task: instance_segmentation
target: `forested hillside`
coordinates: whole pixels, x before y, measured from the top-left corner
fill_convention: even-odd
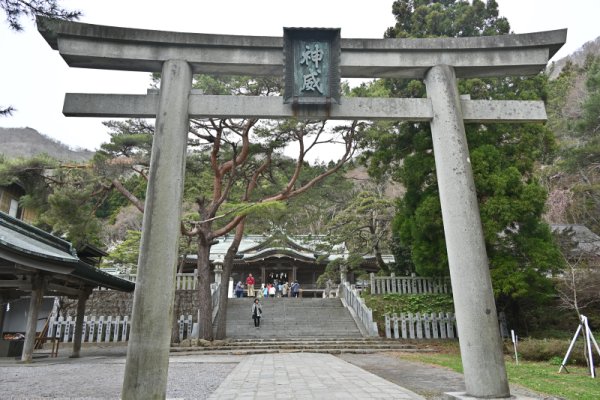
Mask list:
[[[600,55],[600,37],[587,42],[580,48],[571,54],[556,61],[549,64],[546,72],[551,80],[556,79],[564,67],[568,64],[583,65],[589,55]]]
[[[543,178],[549,193],[546,217],[550,223],[577,223],[585,225],[597,234],[600,234],[600,177],[598,169],[600,162],[600,52],[588,52],[586,58],[580,63],[568,61],[558,76],[549,82],[547,106],[549,120],[548,125],[557,139],[559,148],[556,159],[552,164],[541,169]]]
[[[34,129],[30,128],[0,128],[0,154],[10,158],[23,157],[32,157],[41,154],[46,154],[58,160],[65,161],[86,161],[92,158],[94,153],[87,150],[75,150],[62,143],[40,133]],[[5,119],[11,117],[4,117]]]

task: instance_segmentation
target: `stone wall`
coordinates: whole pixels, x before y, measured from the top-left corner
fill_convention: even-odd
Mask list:
[[[85,315],[88,316],[127,316],[131,317],[131,313],[133,302],[133,293],[127,293],[109,290],[102,291],[94,291],[87,301]],[[199,303],[198,290],[177,290],[175,294],[174,309],[174,315],[192,315],[196,322]]]
[[[88,316],[127,316],[131,317],[131,313],[133,302],[133,293],[128,293],[110,290],[105,290],[101,291],[93,291],[87,301],[85,315]]]

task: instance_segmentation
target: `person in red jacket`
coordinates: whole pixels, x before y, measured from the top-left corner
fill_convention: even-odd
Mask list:
[[[255,280],[251,273],[250,273],[246,280],[246,282],[248,293],[248,297],[255,297],[254,287],[255,281]]]

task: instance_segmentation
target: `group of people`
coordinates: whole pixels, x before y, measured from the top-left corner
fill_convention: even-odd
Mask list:
[[[281,282],[268,283],[268,285],[262,284],[260,289],[258,290],[257,297],[271,298],[278,297],[278,298],[285,297],[299,297],[300,285],[296,280],[291,284],[285,282],[281,283]]]
[[[274,297],[299,297],[300,289],[300,285],[296,280],[292,283],[279,281],[276,278],[272,283],[262,284],[258,290],[255,290],[255,280],[251,273],[246,279],[247,295],[249,297],[263,298]],[[236,297],[240,298],[244,296],[244,285],[242,281],[238,281],[234,291]]]

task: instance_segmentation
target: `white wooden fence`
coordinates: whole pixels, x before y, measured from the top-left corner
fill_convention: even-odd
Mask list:
[[[194,290],[197,288],[198,280],[197,268],[193,273],[176,273],[175,284],[176,290]],[[114,274],[116,277],[136,283],[137,278],[137,274]],[[108,290],[105,288],[101,288],[98,290]]]
[[[451,293],[451,287],[449,278],[434,278],[410,277],[397,277],[393,274],[390,276],[376,276],[372,273],[370,274],[371,288],[371,294],[385,294],[389,293],[410,294],[419,294],[430,293],[434,294]]]
[[[457,337],[455,316],[451,313],[439,313],[423,314],[401,313],[400,316],[394,313],[391,317],[389,314],[385,314],[385,332],[387,338],[404,339],[452,339]]]
[[[98,317],[94,316],[89,317],[85,316],[83,321],[84,327],[81,341],[90,343],[95,342],[99,343],[114,342],[128,342],[131,327],[131,322],[128,316],[120,317],[122,316],[102,316]],[[64,318],[60,316],[58,319],[51,318],[49,325],[47,337],[55,337],[62,342],[73,342],[75,330],[76,320],[71,317]],[[179,337],[183,339],[191,336],[193,324],[191,315],[185,316],[181,315],[179,319]]]

